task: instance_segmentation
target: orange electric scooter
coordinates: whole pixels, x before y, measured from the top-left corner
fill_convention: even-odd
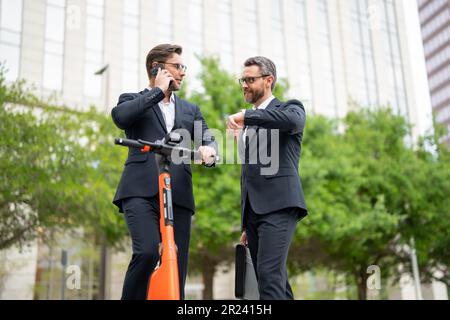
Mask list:
[[[171,179],[169,169],[172,155],[175,155],[193,159],[201,159],[200,152],[176,146],[182,141],[182,135],[172,132],[165,136],[163,140],[159,140],[155,142],[150,142],[142,140],[136,140],[116,138],[115,143],[122,146],[140,148],[142,152],[154,152],[159,171],[159,190],[160,212],[160,229],[161,237],[159,262],[150,277],[147,292],[147,300],[180,300],[179,275],[177,257],[177,250],[174,238],[173,217]]]

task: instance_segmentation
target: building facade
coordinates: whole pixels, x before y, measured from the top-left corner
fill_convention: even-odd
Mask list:
[[[148,86],[145,58],[151,48],[160,43],[176,43],[184,47],[183,57],[188,68],[188,78],[191,89],[201,89],[199,82],[195,77],[201,67],[196,55],[219,57],[222,67],[238,77],[245,59],[251,56],[262,55],[271,58],[277,66],[279,77],[286,78],[290,84],[288,96],[299,99],[305,104],[307,112],[340,118],[357,105],[369,108],[390,105],[397,113],[406,117],[413,126],[413,139],[431,129],[431,109],[417,8],[413,1],[403,0],[113,0],[0,0],[0,61],[5,62],[7,80],[25,79],[35,86],[37,94],[44,98],[53,97],[56,101],[81,111],[93,105],[105,112],[110,112],[121,92],[139,91]],[[118,298],[121,282],[113,280],[111,298]],[[120,261],[121,269],[125,269],[127,265]]]
[[[201,66],[194,55],[215,55],[220,58],[223,68],[238,76],[243,62],[249,56],[266,55],[275,61],[280,76],[288,79],[291,87],[289,95],[301,99],[309,111],[333,117],[343,117],[351,106],[351,101],[370,107],[389,104],[416,126],[416,134],[423,133],[431,125],[428,100],[417,97],[426,90],[413,81],[418,77],[411,75],[421,57],[411,48],[420,36],[408,25],[407,0],[245,0],[186,0],[157,1],[153,0],[1,0],[1,14],[0,61],[6,61],[8,80],[23,78],[34,84],[42,97],[53,96],[71,107],[82,109],[94,104],[107,112],[112,108],[121,92],[142,90],[148,83],[144,60],[149,49],[159,43],[176,43],[182,45],[191,85],[195,88],[199,86],[195,76]],[[106,65],[110,67],[101,75],[94,74]]]
[[[428,78],[432,107],[436,122],[441,124],[447,128],[448,132],[450,131],[450,0],[417,0],[419,11],[422,35]],[[446,142],[450,144],[450,133],[445,137]]]

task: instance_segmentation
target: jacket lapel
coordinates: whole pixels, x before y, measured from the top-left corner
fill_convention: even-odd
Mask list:
[[[182,102],[180,98],[174,94],[175,100],[175,117],[173,130],[178,129],[182,127],[181,125],[182,121],[181,121],[183,113],[182,106]]]
[[[167,130],[164,118],[158,104],[152,108],[156,115],[159,122],[163,129],[166,134],[167,132]],[[143,90],[145,91],[140,92],[140,94],[143,94],[147,92],[149,90],[147,89]]]

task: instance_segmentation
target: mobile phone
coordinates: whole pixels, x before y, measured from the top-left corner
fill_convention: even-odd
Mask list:
[[[160,63],[155,66],[155,67],[151,69],[151,73],[153,77],[157,77],[155,76],[159,73],[158,72],[159,67],[161,70],[165,69],[164,66],[165,65]],[[169,90],[174,90],[173,84],[174,86],[174,82],[172,79],[169,84]]]
[[[151,69],[151,75],[155,77],[156,77],[156,76],[158,72],[159,67],[161,70],[164,69],[164,65],[162,64],[157,64],[156,66]]]

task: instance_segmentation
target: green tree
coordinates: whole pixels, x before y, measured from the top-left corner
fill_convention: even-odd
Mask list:
[[[0,163],[0,250],[16,244],[20,246],[38,235],[45,236],[47,229],[64,230],[82,226],[94,234],[105,234],[111,243],[117,243],[125,234],[122,218],[116,214],[110,201],[118,176],[123,157],[119,148],[112,148],[113,137],[118,131],[114,129],[108,116],[97,113],[92,109],[87,113],[72,111],[65,107],[56,107],[38,99],[34,96],[23,81],[7,84],[1,71],[0,76],[0,152],[2,161]]]
[[[390,109],[380,108],[375,111],[365,110],[350,113],[345,117],[343,133],[337,130],[337,123],[320,117],[308,117],[300,172],[302,177],[310,214],[298,229],[292,251],[291,267],[295,270],[306,270],[313,267],[322,266],[345,275],[356,285],[359,300],[366,298],[367,267],[377,264],[381,269],[383,279],[398,278],[398,265],[404,265],[408,271],[409,264],[408,245],[411,237],[415,236],[419,257],[430,250],[433,241],[446,244],[447,235],[432,236],[439,228],[435,220],[448,215],[448,203],[444,196],[436,197],[436,193],[444,195],[450,192],[445,179],[448,175],[448,163],[438,161],[422,148],[418,152],[406,143],[410,138],[410,128],[402,117],[394,115]],[[440,265],[448,266],[448,256],[445,260],[441,246],[437,246]],[[439,188],[426,177],[441,176]],[[429,266],[437,266],[422,258],[419,260]]]
[[[448,230],[450,230],[450,148],[444,144],[442,138],[446,133],[443,127],[436,124],[434,133],[421,138],[415,153],[416,166],[412,167],[410,162],[404,165],[409,168],[408,173],[414,180],[415,193],[408,201],[406,208],[409,213],[404,234],[405,243],[408,238],[415,240],[416,249],[420,273],[423,282],[434,280],[445,282],[450,287],[449,267],[450,263],[450,238]],[[405,267],[411,270],[410,261],[405,261]]]

